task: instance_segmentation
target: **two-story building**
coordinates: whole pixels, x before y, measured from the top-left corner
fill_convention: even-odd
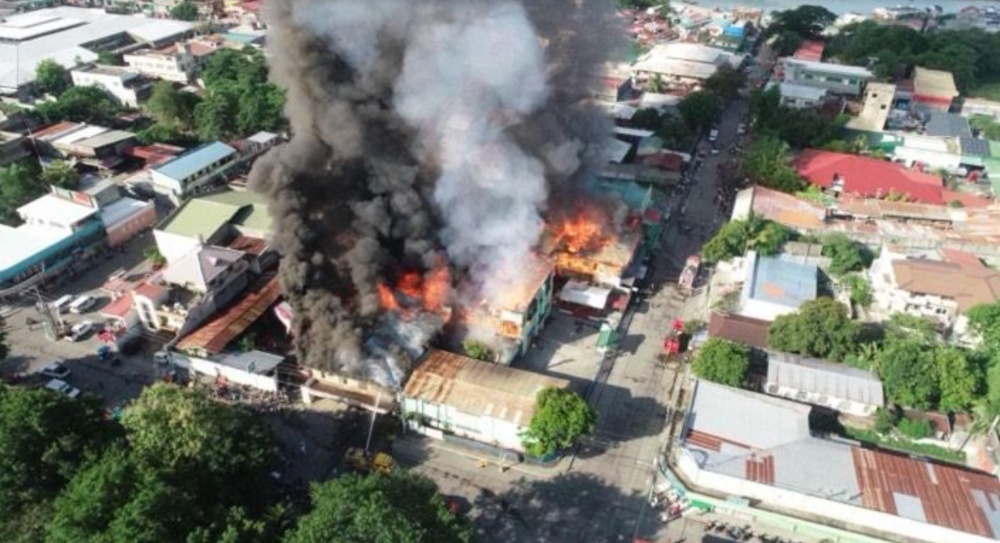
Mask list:
[[[776,71],[781,82],[825,89],[832,94],[852,96],[860,96],[866,83],[873,78],[874,74],[867,69],[855,66],[810,61],[787,57],[780,60]]]
[[[152,78],[186,84],[194,81],[210,55],[224,47],[224,41],[221,37],[217,39],[207,38],[193,39],[158,49],[143,49],[124,55],[123,59],[130,69]]]
[[[135,108],[150,95],[152,87],[151,82],[136,71],[124,67],[105,65],[87,65],[72,70],[71,75],[74,86],[97,86],[108,92],[121,105],[128,107]]]
[[[868,273],[876,306],[888,313],[900,312],[928,319],[938,325],[940,329],[963,333],[967,328],[966,312],[977,304],[993,302],[1000,298],[1000,271],[987,267],[974,257],[966,255],[943,260],[935,260],[924,257],[910,257],[885,245],[879,256],[873,263]]]
[[[236,163],[237,151],[228,145],[220,142],[210,142],[186,152],[153,168],[151,172],[154,190],[169,197],[173,202],[178,203],[209,188],[213,185],[225,180],[226,176]]]

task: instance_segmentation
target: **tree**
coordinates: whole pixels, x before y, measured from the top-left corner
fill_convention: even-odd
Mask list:
[[[895,410],[886,408],[881,406],[876,409],[874,425],[873,429],[878,433],[884,435],[890,433],[894,427],[898,418]]]
[[[539,392],[536,397],[535,412],[522,438],[522,442],[529,454],[538,457],[544,457],[555,453],[561,449],[565,449],[573,445],[577,439],[593,431],[596,427],[597,415],[593,408],[574,391],[549,387]]]
[[[838,360],[842,360],[854,351],[861,331],[857,324],[850,320],[847,309],[844,305],[829,297],[820,297],[803,303],[795,313],[779,316],[769,327],[769,345],[774,349],[809,356]]]
[[[462,345],[466,355],[471,358],[483,361],[492,361],[494,358],[493,354],[487,346],[479,342],[472,340],[464,340]]]
[[[636,111],[631,118],[630,123],[637,128],[649,130],[657,130],[661,125],[661,117],[658,111],[653,108],[641,108]]]
[[[738,97],[743,84],[743,79],[741,73],[729,64],[721,64],[713,75],[706,79],[703,86],[705,90],[725,99],[732,99]]]
[[[183,21],[194,21],[198,19],[199,15],[197,6],[190,0],[185,0],[175,5],[170,11],[170,18]]]
[[[690,128],[697,131],[703,131],[715,121],[720,111],[720,106],[718,98],[714,95],[705,91],[696,91],[689,94],[678,104],[678,110],[682,118],[688,126]]]
[[[195,107],[194,119],[197,133],[203,140],[226,139],[246,136],[261,130],[273,131],[283,129],[285,122],[283,117],[284,95],[282,90],[268,82],[268,72],[265,58],[261,52],[251,47],[242,50],[224,49],[211,56],[200,74],[206,86],[206,98]]]
[[[979,132],[981,137],[991,140],[1000,140],[1000,123],[992,115],[976,114],[969,117],[969,123],[973,129]]]
[[[60,188],[72,190],[76,188],[79,182],[80,176],[78,171],[68,162],[62,160],[58,160],[51,163],[43,169],[40,175],[40,180],[47,185],[52,185]]]
[[[934,352],[934,360],[938,374],[940,394],[938,409],[945,412],[963,412],[973,404],[976,398],[976,392],[979,385],[976,371],[962,350],[952,347],[938,347]]]
[[[196,137],[185,133],[173,126],[158,124],[154,124],[136,133],[136,137],[140,144],[145,145],[150,145],[158,143],[188,147],[196,145],[199,141]]]
[[[872,289],[870,284],[863,276],[856,274],[846,275],[844,280],[850,291],[851,302],[863,307],[868,307],[871,303],[873,299]]]
[[[790,165],[789,147],[783,141],[773,136],[764,136],[759,138],[747,149],[742,166],[745,174],[753,181],[764,186],[785,192],[796,192],[804,189],[807,185]]]
[[[928,409],[933,405],[938,395],[938,372],[936,371],[933,353],[916,341],[896,341],[887,343],[879,354],[879,367],[885,389],[890,400],[900,405],[920,409]]]
[[[933,436],[933,430],[930,424],[927,420],[920,420],[907,418],[903,418],[898,423],[897,428],[902,435],[914,440],[924,439]]]
[[[794,232],[782,225],[759,217],[751,214],[746,220],[739,220],[727,222],[703,247],[702,254],[706,262],[713,263],[744,255],[747,250],[755,250],[760,254],[765,256],[777,254],[786,242],[794,237]]]
[[[58,494],[81,465],[100,451],[116,437],[115,428],[105,419],[99,399],[86,395],[78,399],[71,399],[41,388],[0,388],[0,508],[4,513],[0,518],[0,533],[8,534],[17,531],[14,526],[22,521],[22,513],[34,514]]]
[[[922,345],[931,346],[938,343],[938,335],[933,325],[928,319],[904,313],[895,313],[883,324],[885,343],[911,341]]]
[[[860,271],[869,267],[874,259],[874,255],[868,247],[854,241],[841,233],[834,233],[825,237],[823,241],[822,255],[831,258],[831,262],[829,270],[834,275],[843,275],[849,272]]]
[[[156,246],[152,246],[144,251],[144,257],[148,260],[155,266],[162,266],[166,264],[166,260],[165,258]]]
[[[64,66],[49,58],[40,61],[36,67],[34,84],[39,91],[58,97],[71,87],[72,83],[69,72]]]
[[[793,9],[780,11],[773,14],[772,21],[766,30],[770,34],[779,34],[783,32],[792,32],[804,39],[811,39],[820,37],[823,30],[836,20],[836,14],[821,6],[815,5],[802,5]]]
[[[34,113],[45,122],[69,121],[93,124],[109,124],[121,110],[115,99],[106,91],[102,88],[97,86],[75,86],[62,93],[55,102],[42,103],[35,107]]]
[[[1000,301],[988,304],[979,304],[971,308],[967,313],[970,328],[982,337],[984,347],[994,352],[1000,351]]]
[[[7,338],[7,328],[6,321],[0,316],[0,361],[1,361],[7,358],[10,352],[10,350]]]
[[[744,383],[749,365],[749,351],[747,347],[734,342],[718,338],[710,338],[699,350],[692,364],[692,369],[698,377],[714,382],[734,387],[740,386]]]
[[[226,84],[213,88],[206,89],[205,97],[195,108],[195,120],[198,136],[204,141],[233,139],[237,133],[237,120],[240,110],[240,89],[234,84]]]
[[[785,30],[778,33],[772,44],[773,49],[779,56],[787,56],[793,54],[802,44],[804,40],[802,36],[791,30]]]
[[[452,515],[431,481],[420,476],[394,470],[388,477],[375,473],[365,476],[349,474],[312,486],[312,508],[284,538],[284,543],[387,543],[391,542],[428,543],[471,543],[474,539],[474,529],[466,519]]]
[[[108,51],[98,51],[98,63],[103,65],[107,65],[118,66],[122,64],[121,58],[118,56]]]
[[[38,164],[34,160],[26,159],[19,162],[0,168],[0,222],[13,226],[20,224],[21,220],[16,212],[17,208],[46,193],[48,189],[38,176]]]
[[[170,81],[159,81],[154,86],[151,94],[145,105],[147,112],[162,126],[186,130],[193,126],[195,109],[199,101],[198,97],[191,93],[177,90]]]

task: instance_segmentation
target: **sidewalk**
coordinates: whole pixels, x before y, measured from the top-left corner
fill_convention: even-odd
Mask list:
[[[416,465],[430,460],[427,453],[431,451],[444,458],[451,457],[451,463],[457,470],[465,463],[467,468],[477,471],[489,470],[490,472],[509,475],[499,478],[520,479],[524,474],[539,479],[552,478],[564,472],[568,461],[564,458],[551,467],[531,465],[511,458],[503,459],[489,455],[482,451],[466,448],[459,445],[427,437],[414,433],[410,433],[398,438],[393,444],[393,455],[404,461],[408,460]]]

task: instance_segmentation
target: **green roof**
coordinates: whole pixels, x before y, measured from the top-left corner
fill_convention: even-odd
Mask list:
[[[246,191],[226,191],[192,199],[186,202],[159,226],[158,230],[189,237],[201,236],[207,239],[227,223],[241,225],[265,232],[270,229],[271,219],[262,198],[257,194]]]

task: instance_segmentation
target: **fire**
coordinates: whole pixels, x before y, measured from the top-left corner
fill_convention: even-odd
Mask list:
[[[554,246],[569,253],[579,253],[599,250],[613,241],[613,237],[607,230],[607,226],[610,222],[609,217],[604,217],[602,212],[595,208],[584,208],[574,215],[563,218],[559,221],[552,224],[553,241]]]
[[[408,271],[402,274],[397,282],[392,286],[385,284],[376,285],[382,309],[389,311],[413,311],[422,309],[443,316],[447,321],[450,311],[448,305],[451,288],[451,275],[446,263],[442,262],[424,275],[414,271]]]

